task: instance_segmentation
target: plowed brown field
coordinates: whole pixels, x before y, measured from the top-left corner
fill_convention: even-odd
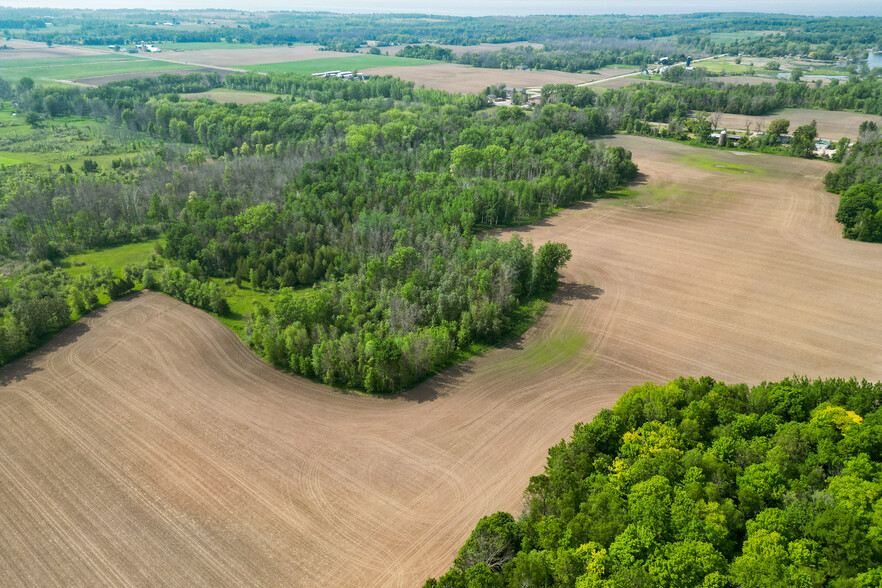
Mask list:
[[[529,476],[541,470],[547,449],[633,385],[693,374],[753,383],[797,373],[882,379],[882,246],[843,241],[833,217],[837,197],[823,192],[819,180],[832,164],[780,157],[702,150],[638,137],[610,140],[632,150],[643,174],[634,199],[583,204],[519,232],[539,243],[550,238],[568,243],[574,252],[559,292],[542,319],[515,344],[469,360],[398,398],[376,399],[336,392],[274,370],[252,355],[218,320],[161,294],[145,293],[113,303],[74,325],[42,350],[0,370],[0,575],[4,585],[414,586],[445,569],[479,517],[502,508],[517,511]]]

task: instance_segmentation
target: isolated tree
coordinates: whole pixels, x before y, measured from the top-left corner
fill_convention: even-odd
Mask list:
[[[549,242],[542,245],[536,252],[534,257],[533,272],[533,292],[541,292],[551,290],[557,285],[558,277],[558,271],[572,258],[572,252],[564,243]]]

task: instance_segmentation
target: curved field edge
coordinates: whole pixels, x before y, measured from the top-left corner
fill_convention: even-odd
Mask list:
[[[875,303],[882,288],[882,265],[876,245],[843,241],[832,215],[836,199],[819,185],[829,164],[755,155],[714,154],[722,161],[762,166],[768,173],[732,175],[676,162],[688,147],[633,137],[618,137],[612,141],[632,150],[643,175],[628,198],[575,206],[532,226],[511,230],[540,243],[554,238],[574,250],[558,292],[536,324],[511,345],[462,362],[403,395],[382,399],[345,395],[268,367],[219,321],[168,297],[146,292],[110,304],[88,316],[44,348],[0,370],[0,479],[0,541],[9,546],[3,572],[12,584],[66,582],[83,584],[168,583],[172,578],[193,585],[323,585],[412,586],[446,572],[479,518],[498,511],[521,512],[523,487],[544,466],[547,449],[572,432],[575,423],[613,405],[623,390],[647,381],[665,382],[684,374],[707,374],[718,380],[756,383],[797,373],[882,380],[882,309]],[[657,201],[645,186],[678,184],[678,190]]]
[[[545,472],[532,478],[525,492],[525,509],[517,520],[505,511],[482,518],[455,558],[453,568],[438,580],[428,579],[424,588],[492,587],[534,585],[574,586],[663,585],[760,587],[773,576],[811,585],[843,585],[872,588],[881,582],[878,501],[882,496],[882,383],[842,379],[816,380],[795,376],[780,382],[726,385],[711,378],[681,378],[664,385],[647,384],[629,389],[610,410],[603,410],[590,422],[576,424],[572,438],[549,449]]]

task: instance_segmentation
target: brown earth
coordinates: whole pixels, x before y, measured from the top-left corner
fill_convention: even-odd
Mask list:
[[[45,43],[41,43],[30,41],[13,39],[0,42],[0,45],[5,45],[11,49],[5,50],[0,50],[0,60],[11,59],[41,59],[84,56],[102,55],[102,52],[94,50],[67,46],[54,46],[50,47]]]
[[[277,46],[248,48],[188,50],[182,51],[163,51],[158,58],[166,61],[211,66],[230,67],[305,60],[334,57],[351,57],[351,53],[331,51],[320,51],[317,45],[297,45],[295,46]]]
[[[360,73],[372,75],[391,75],[407,81],[414,81],[416,86],[461,93],[476,93],[489,86],[504,83],[510,87],[521,88],[541,87],[546,84],[557,84],[561,83],[576,84],[592,80],[600,79],[603,75],[564,72],[548,70],[536,71],[507,70],[488,68],[479,68],[461,64],[444,63],[415,66],[386,66],[360,69]]]
[[[574,253],[557,296],[537,324],[512,345],[462,363],[404,395],[386,400],[345,394],[276,371],[255,357],[220,321],[161,294],[143,293],[114,303],[81,320],[41,350],[0,370],[0,571],[6,585],[157,585],[414,586],[444,570],[480,516],[502,509],[518,511],[528,478],[542,469],[547,449],[635,384],[691,375],[754,383],[790,375],[882,377],[882,245],[843,241],[833,217],[837,197],[823,191],[820,180],[833,164],[782,157],[705,150],[653,139],[625,137],[607,141],[631,149],[642,171],[634,198],[581,204],[519,232],[538,244],[550,238],[568,243]]]
[[[780,118],[785,118],[790,121],[790,133],[799,126],[810,124],[812,120],[817,121],[818,137],[834,140],[844,137],[848,137],[853,140],[857,138],[859,126],[863,121],[872,120],[882,127],[882,116],[850,112],[801,109],[785,109],[777,113],[761,116],[754,116],[727,114],[722,114],[719,123],[720,128],[744,130],[747,120],[751,121],[752,130],[757,130],[760,123],[765,130],[771,121]]]

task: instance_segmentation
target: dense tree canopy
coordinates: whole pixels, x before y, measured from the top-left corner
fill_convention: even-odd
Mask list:
[[[631,389],[609,410],[603,410],[589,423],[576,425],[572,439],[551,449],[544,473],[532,478],[526,492],[527,507],[517,522],[507,513],[496,513],[481,520],[444,577],[426,582],[427,587],[513,586],[736,588],[803,587],[876,588],[882,581],[882,384],[841,380],[811,381],[799,377],[753,387],[724,384],[705,378],[676,380],[663,386],[648,384]]]
[[[599,195],[637,174],[628,151],[595,144],[588,137],[609,132],[608,120],[599,109],[556,103],[529,112],[519,107],[483,110],[480,98],[423,90],[391,77],[376,77],[365,83],[298,75],[230,75],[227,86],[284,93],[287,98],[253,105],[219,104],[209,100],[180,101],[177,92],[216,86],[220,80],[196,74],[117,83],[90,90],[67,90],[54,94],[56,111],[105,118],[132,133],[168,143],[152,156],[106,170],[27,172],[0,176],[6,190],[0,205],[0,247],[11,254],[49,260],[59,252],[125,243],[163,234],[160,252],[171,267],[143,269],[132,278],[222,315],[227,305],[208,278],[221,278],[256,290],[278,293],[271,304],[255,308],[247,334],[248,343],[272,364],[330,384],[381,392],[404,389],[473,349],[503,340],[518,322],[517,313],[553,290],[570,251],[562,244],[545,244],[535,252],[531,243],[474,238],[479,229],[534,221],[562,206]],[[45,104],[45,89],[31,88],[21,96],[36,109]],[[126,289],[127,282],[112,282],[112,293]]]

